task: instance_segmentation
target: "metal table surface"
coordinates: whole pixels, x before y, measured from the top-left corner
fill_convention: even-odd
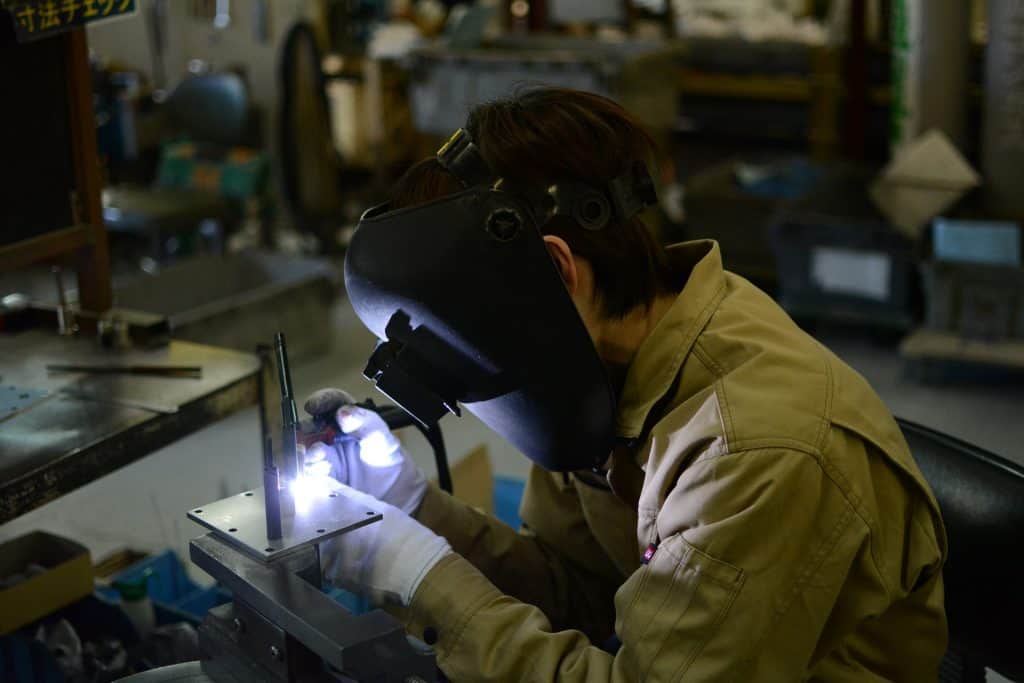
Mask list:
[[[176,340],[158,349],[115,352],[103,349],[92,339],[62,339],[52,332],[32,331],[16,334],[0,334],[0,384],[48,391],[51,396],[0,422],[0,523],[8,521],[76,489],[257,401],[259,361],[255,355]],[[202,366],[202,377],[195,379],[126,375],[47,374],[47,363]]]

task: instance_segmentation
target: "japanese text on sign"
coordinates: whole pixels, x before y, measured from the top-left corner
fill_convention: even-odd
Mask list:
[[[21,41],[34,39],[101,20],[125,15],[134,12],[136,8],[136,0],[11,0],[5,4],[6,9],[14,18],[18,37]]]

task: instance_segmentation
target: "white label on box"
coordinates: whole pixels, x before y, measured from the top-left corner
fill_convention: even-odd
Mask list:
[[[885,302],[890,296],[891,260],[885,253],[860,251],[833,247],[817,247],[812,250],[810,276],[812,281],[825,292],[857,296]]]

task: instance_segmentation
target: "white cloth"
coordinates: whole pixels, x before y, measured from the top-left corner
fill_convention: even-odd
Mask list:
[[[448,541],[427,528],[399,509],[343,484],[338,492],[354,502],[383,513],[383,520],[333,538],[320,545],[321,563],[325,578],[333,584],[364,596],[378,604],[386,602],[408,606],[424,577],[442,558],[452,552]]]
[[[374,411],[351,405],[343,405],[336,411],[337,422],[343,432],[357,439],[360,447],[348,450],[319,443],[312,444],[304,453],[304,466],[307,473],[316,476],[330,475],[342,483],[394,506],[411,515],[417,510],[426,492],[428,484],[425,474],[406,454],[399,441],[390,431],[382,418]]]

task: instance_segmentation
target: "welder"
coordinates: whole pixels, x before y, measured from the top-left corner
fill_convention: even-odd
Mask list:
[[[411,168],[393,190],[390,203],[365,213],[346,258],[346,288],[358,316],[381,340],[366,371],[389,397],[426,422],[450,411],[469,410],[533,461],[521,506],[522,528],[516,531],[432,486],[379,418],[334,389],[317,392],[306,406],[311,413],[335,412],[342,430],[360,439],[361,454],[343,456],[322,445],[309,449],[306,463],[352,487],[350,494],[384,509],[384,522],[337,538],[323,549],[327,577],[404,614],[410,633],[434,645],[442,671],[453,681],[794,681],[935,681],[947,638],[941,569],[948,549],[938,507],[889,411],[863,378],[802,330],[764,292],[724,269],[717,243],[699,240],[664,248],[646,228],[640,214],[654,203],[654,143],[630,114],[607,98],[575,91],[535,88],[472,109],[467,123],[436,155]]]

